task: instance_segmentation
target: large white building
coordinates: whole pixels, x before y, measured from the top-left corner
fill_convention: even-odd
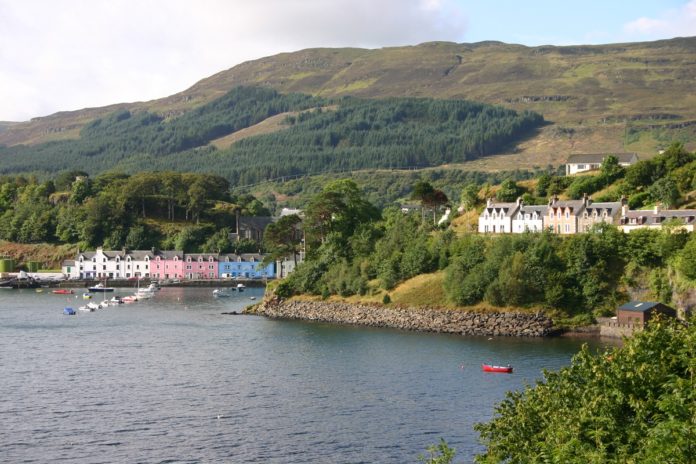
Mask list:
[[[488,199],[486,206],[479,217],[478,228],[479,233],[512,233],[512,218],[517,214],[522,202],[519,197],[515,203],[498,203]]]
[[[524,205],[522,204],[512,221],[512,233],[523,233],[527,231],[532,232],[539,232],[543,231],[543,219],[546,214],[547,206],[545,205]]]

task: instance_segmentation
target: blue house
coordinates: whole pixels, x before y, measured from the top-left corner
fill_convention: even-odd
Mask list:
[[[275,278],[275,263],[268,264],[266,267],[262,265],[263,256],[257,253],[239,254],[220,254],[218,264],[218,275],[220,279],[229,278]]]

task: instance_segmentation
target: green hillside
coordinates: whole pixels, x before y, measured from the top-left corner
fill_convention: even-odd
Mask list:
[[[80,139],[57,141],[35,145],[0,148],[0,173],[27,172],[45,174],[65,170],[83,169],[92,174],[110,170],[129,172],[174,169],[180,171],[205,172],[221,175],[237,185],[284,176],[332,171],[413,166],[434,166],[454,162],[462,162],[498,152],[521,139],[543,124],[543,118],[535,113],[523,112],[462,100],[449,100],[392,98],[375,100],[350,98],[328,99],[300,94],[282,95],[273,90],[254,87],[238,87],[219,98],[171,120],[150,112],[132,112],[124,109],[93,121],[83,128]],[[241,139],[225,150],[217,150],[210,142],[258,123],[270,117],[298,110],[297,116],[287,116],[283,130]],[[321,109],[330,104],[332,110]]]
[[[676,139],[689,144],[696,138],[696,95],[693,91],[696,80],[696,38],[679,38],[652,42],[587,46],[548,46],[530,47],[493,42],[462,44],[440,42],[372,50],[358,49],[310,49],[249,61],[207,78],[179,94],[153,101],[59,113],[14,126],[0,134],[0,144],[12,145],[78,138],[83,127],[93,120],[123,109],[133,112],[148,111],[168,120],[176,119],[192,109],[221,97],[234,87],[242,85],[258,85],[275,89],[283,93],[299,92],[324,97],[356,96],[365,98],[408,97],[454,98],[485,102],[520,111],[529,110],[542,114],[550,124],[532,137],[511,148],[505,158],[493,158],[522,167],[560,163],[570,152],[631,151],[650,156]],[[482,169],[489,166],[477,162]]]

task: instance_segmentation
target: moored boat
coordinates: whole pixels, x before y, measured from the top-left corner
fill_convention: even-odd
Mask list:
[[[66,315],[76,315],[76,313],[74,309],[70,307],[65,307],[63,311],[63,314]]]
[[[73,290],[69,289],[56,289],[51,292],[54,294],[58,294],[63,295],[72,294],[74,293]]]
[[[484,372],[501,373],[511,373],[513,372],[513,368],[509,365],[505,366],[499,366],[486,364],[482,364],[482,369]]]
[[[113,292],[115,289],[112,287],[106,287],[103,283],[99,283],[94,286],[87,288],[91,292]]]
[[[215,289],[213,292],[213,296],[218,298],[223,297],[228,297],[232,296],[232,292],[236,289],[232,288],[226,288],[224,289]]]

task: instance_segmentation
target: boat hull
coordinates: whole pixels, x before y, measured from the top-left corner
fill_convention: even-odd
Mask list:
[[[484,372],[497,373],[512,373],[514,369],[510,366],[498,366],[492,365],[482,364],[482,369]]]

